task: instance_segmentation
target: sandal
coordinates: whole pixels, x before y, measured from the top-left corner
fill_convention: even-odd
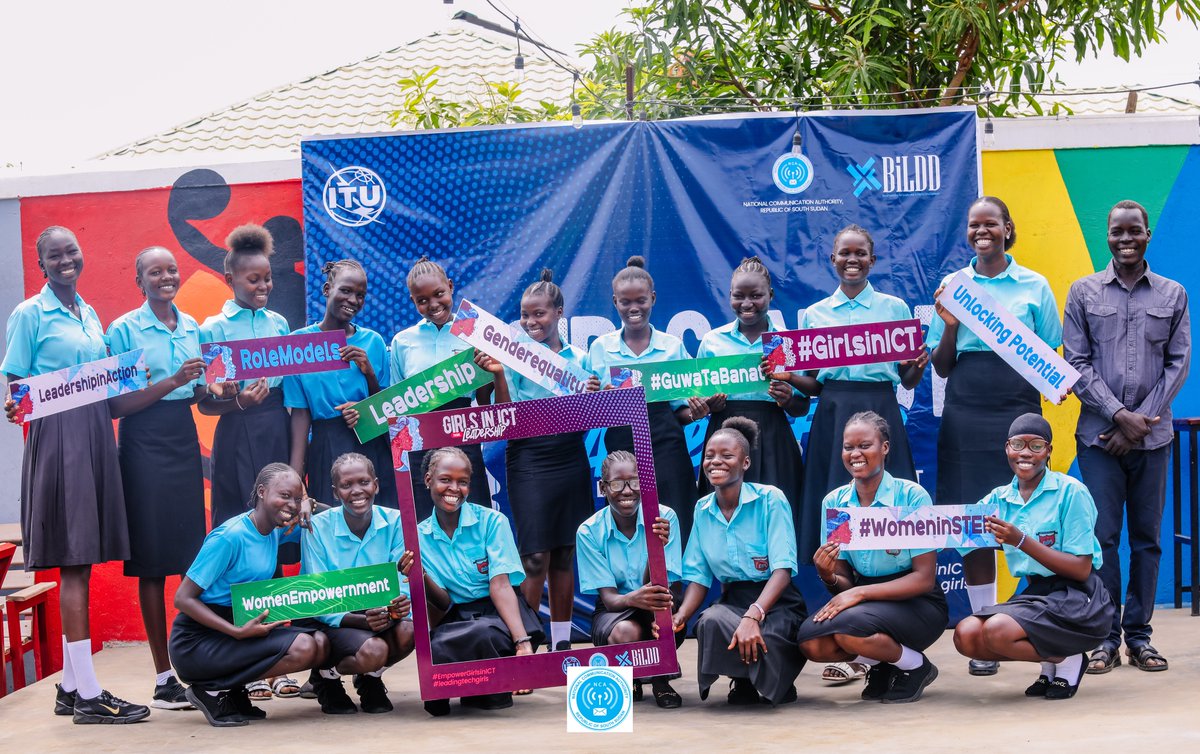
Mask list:
[[[865,678],[867,671],[867,667],[859,663],[849,662],[837,662],[826,665],[822,672],[821,679],[835,685],[842,685]]]
[[[1101,647],[1090,654],[1087,666],[1086,673],[1095,675],[1106,674],[1122,664],[1120,654],[1117,648]]]
[[[272,683],[270,688],[274,695],[281,698],[289,698],[298,697],[301,691],[300,684],[294,679],[287,677],[277,677]]]
[[[1148,643],[1136,647],[1127,646],[1126,651],[1130,664],[1144,671],[1151,672],[1164,671],[1168,669],[1168,661],[1153,646]]]
[[[246,685],[246,690],[249,697],[252,701],[260,702],[269,700],[273,698],[271,686],[264,680],[256,680]]]

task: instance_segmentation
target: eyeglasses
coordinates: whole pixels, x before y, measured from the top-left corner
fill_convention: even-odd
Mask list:
[[[608,489],[614,493],[621,493],[628,489],[636,492],[640,492],[640,482],[638,478],[627,480],[618,479],[604,482]]]
[[[1021,451],[1028,447],[1032,452],[1037,453],[1044,451],[1049,445],[1048,441],[1040,440],[1034,440],[1028,441],[1018,438],[1012,438],[1007,441],[1008,447],[1015,451]]]

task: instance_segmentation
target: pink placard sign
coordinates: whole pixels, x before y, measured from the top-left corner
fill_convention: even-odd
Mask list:
[[[904,361],[918,358],[924,349],[924,337],[919,319],[765,333],[762,338],[764,354],[776,372],[816,370],[824,368]]]

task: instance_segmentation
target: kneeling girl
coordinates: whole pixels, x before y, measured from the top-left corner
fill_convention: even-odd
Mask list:
[[[833,596],[831,600],[804,623],[799,632],[800,648],[809,659],[822,662],[854,662],[869,666],[862,699],[898,703],[918,701],[925,687],[937,677],[937,669],[922,652],[935,642],[947,625],[948,611],[945,596],[936,578],[936,550],[841,550],[838,542],[830,541],[818,548],[813,560],[819,575]],[[823,510],[863,506],[915,507],[933,504],[927,492],[914,482],[893,477],[884,469],[890,446],[889,425],[881,415],[868,411],[852,415],[844,427],[841,457],[853,481],[829,493],[823,500]]]
[[[684,552],[682,577],[688,584],[683,603],[673,619],[676,632],[682,631],[703,601],[714,579],[721,581],[721,599],[701,613],[695,627],[698,650],[698,677],[701,699],[706,699],[710,688],[720,675],[732,678],[729,704],[786,703],[797,699],[793,683],[805,663],[795,637],[806,615],[805,601],[791,579],[797,573],[795,536],[790,503],[777,488],[743,481],[751,464],[750,453],[758,438],[757,424],[743,417],[731,417],[706,442],[701,468],[715,491],[697,502],[691,535]]]

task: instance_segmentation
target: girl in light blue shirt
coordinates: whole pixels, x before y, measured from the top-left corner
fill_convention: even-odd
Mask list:
[[[917,702],[926,686],[936,678],[937,670],[923,653],[943,633],[949,616],[945,596],[936,577],[937,550],[843,550],[833,541],[820,545],[813,561],[833,599],[805,621],[798,635],[801,649],[809,659],[825,662],[852,662],[870,667],[861,699],[889,703]],[[853,415],[845,426],[840,456],[853,481],[829,493],[823,501],[823,511],[859,506],[918,507],[932,504],[929,495],[913,481],[896,479],[884,469],[890,448],[889,427],[885,419],[871,411]]]
[[[774,705],[796,701],[794,682],[805,662],[795,638],[806,613],[804,600],[792,579],[796,574],[796,544],[790,505],[777,488],[743,481],[751,463],[750,452],[758,437],[757,426],[743,417],[732,417],[710,437],[705,447],[702,468],[715,490],[696,504],[692,534],[685,547],[682,578],[689,583],[683,601],[672,622],[679,633],[702,604],[714,580],[720,581],[721,598],[701,613],[694,627],[698,648],[698,680],[702,699],[706,699],[713,683],[721,676],[732,678],[728,701],[735,705],[758,705],[762,699]]]
[[[359,453],[369,458],[374,466],[390,471],[393,466],[386,433],[362,445],[354,432],[359,416],[353,405],[386,387],[389,370],[385,343],[379,333],[352,322],[364,306],[368,289],[367,273],[358,262],[349,258],[325,264],[322,271],[325,276],[322,292],[326,299],[325,315],[320,322],[296,330],[295,334],[340,331],[346,332],[347,345],[341,350],[341,359],[350,365],[347,369],[288,376],[283,379],[284,404],[291,412],[291,464],[307,481],[307,486],[313,498],[329,504],[336,503],[331,472],[335,460],[347,453]],[[376,503],[397,509],[394,474],[385,472],[380,480]]]
[[[260,379],[251,382],[223,383],[213,389],[224,399],[200,406],[202,413],[220,416],[216,426],[211,454],[211,495],[212,521],[215,526],[245,511],[246,491],[250,489],[259,470],[272,462],[289,462],[289,416],[284,404],[280,378]],[[221,311],[205,320],[201,326],[200,343],[280,336],[290,333],[288,323],[282,316],[266,308],[273,286],[270,258],[273,253],[273,243],[270,233],[261,226],[251,224],[238,227],[226,238],[225,279],[235,296],[223,304]]]
[[[409,270],[406,281],[412,303],[422,320],[394,335],[390,347],[390,384],[394,385],[471,347],[452,333],[450,327],[454,319],[454,284],[441,265],[423,256]],[[477,498],[491,507],[491,493],[480,445],[466,445],[461,448],[471,461],[472,475],[471,486]],[[413,496],[418,521],[426,518],[433,512],[433,502],[422,478],[413,478]],[[471,397],[464,396],[442,405],[439,410],[461,409],[471,406]],[[410,453],[411,468],[420,469],[425,450]],[[490,385],[478,391],[482,399],[491,389]]]

